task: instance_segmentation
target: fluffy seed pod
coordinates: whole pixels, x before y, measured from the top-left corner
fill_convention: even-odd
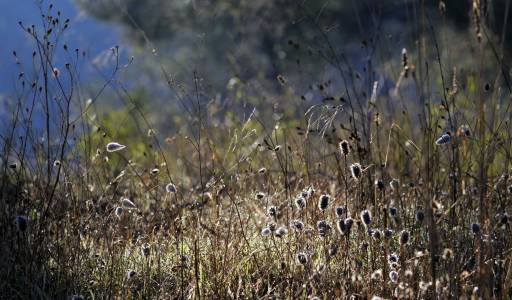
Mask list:
[[[376,186],[378,190],[383,191],[385,189],[385,185],[383,181],[379,179],[380,180],[376,180],[375,182],[375,186]]]
[[[266,227],[264,227],[261,231],[261,235],[264,237],[266,237],[270,235],[271,233],[271,232],[270,228]]]
[[[166,185],[166,191],[169,193],[175,193],[177,192],[177,188],[176,187],[173,183],[170,183]]]
[[[304,197],[300,196],[301,197],[297,197],[294,202],[296,207],[297,207],[297,209],[301,210],[305,208],[306,206],[306,201]]]
[[[106,151],[109,152],[114,152],[122,150],[125,148],[126,148],[126,146],[118,143],[116,142],[111,142],[106,145]]]
[[[354,222],[352,218],[348,218],[344,220],[346,221],[345,222],[346,232],[349,233],[350,233],[350,231],[352,227]]]
[[[141,248],[142,253],[144,256],[145,257],[149,257],[151,250],[150,252],[151,248],[150,250],[150,245],[146,243],[147,244],[143,244]]]
[[[361,213],[360,218],[361,216],[361,220],[365,226],[369,226],[371,223],[371,215],[369,211],[367,210],[363,210]]]
[[[396,217],[397,215],[397,209],[394,207],[389,207],[388,212],[389,210],[389,215],[392,217]]]
[[[346,156],[350,153],[350,149],[349,142],[346,140],[342,140],[339,144],[339,148],[342,155]]]
[[[133,278],[137,275],[136,271],[132,270],[128,270],[127,275],[127,279],[129,280]]]
[[[302,231],[304,228],[304,223],[302,221],[298,220],[293,220],[292,222],[292,226],[295,231],[298,232]]]
[[[342,217],[347,211],[346,206],[337,206],[335,209],[335,213],[337,217]]]
[[[320,236],[325,236],[330,232],[331,228],[331,226],[325,220],[321,220],[317,222],[317,226],[318,232]]]
[[[415,218],[418,223],[422,223],[424,221],[425,215],[423,211],[420,210],[416,212],[415,217]]]
[[[351,174],[352,176],[355,180],[359,180],[362,174],[362,169],[360,164],[358,163],[353,163],[350,167]]]
[[[398,281],[398,273],[395,271],[393,270],[389,272],[389,277],[392,283],[396,284]]]
[[[394,232],[393,231],[393,230],[388,228],[384,231],[384,235],[386,239],[388,239],[392,237]]]
[[[397,179],[392,179],[390,182],[390,186],[393,191],[395,191],[399,189],[400,185],[400,181]]]
[[[341,219],[338,219],[336,222],[336,226],[340,234],[344,235],[347,231],[347,226],[346,228],[345,220]]]
[[[258,200],[262,200],[265,196],[266,195],[262,192],[258,192],[257,194],[256,192],[256,199]]]
[[[375,241],[380,241],[382,237],[382,232],[378,229],[374,229],[372,232],[372,236]]]
[[[298,262],[303,265],[306,265],[308,262],[308,257],[306,253],[302,252],[298,252],[296,255],[297,262]]]
[[[288,234],[288,229],[284,226],[280,226],[275,232],[275,236],[279,238],[283,237]]]
[[[410,239],[410,235],[409,231],[405,230],[403,230],[400,235],[400,245],[405,245],[409,243]]]
[[[275,206],[269,206],[267,210],[267,215],[271,217],[274,217],[274,219],[277,215],[277,207]]]
[[[116,217],[121,218],[123,214],[124,210],[123,207],[119,207],[121,206],[117,207],[116,206],[115,213]]]
[[[326,194],[324,194],[319,197],[318,207],[321,211],[325,211],[327,208],[329,204],[330,200],[330,196]]]

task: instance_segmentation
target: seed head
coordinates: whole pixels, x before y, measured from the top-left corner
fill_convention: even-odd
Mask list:
[[[106,147],[107,152],[114,152],[119,151],[125,148],[126,148],[126,146],[118,143],[116,142],[111,142],[107,144]]]
[[[390,186],[393,191],[395,191],[399,189],[400,185],[400,181],[397,179],[392,179],[390,182]]]
[[[122,198],[121,201],[122,207],[128,209],[135,209],[136,207],[136,206],[130,199],[126,198]]]
[[[397,215],[397,209],[394,207],[389,207],[389,215],[392,217],[396,217]]]
[[[369,226],[371,223],[371,215],[369,211],[367,210],[363,210],[361,213],[361,220],[364,224],[365,226]]]
[[[141,249],[142,253],[146,258],[149,257],[151,250],[150,245],[146,243],[142,245]]]
[[[326,220],[321,220],[317,222],[317,228],[320,236],[325,236],[330,232],[331,228],[331,227]]]
[[[308,257],[306,253],[304,252],[298,252],[296,255],[297,262],[298,262],[303,265],[306,265],[308,262]]]
[[[340,234],[344,235],[347,231],[347,226],[346,228],[345,220],[341,219],[338,219],[336,222],[337,228]]]
[[[346,232],[349,233],[354,222],[352,218],[348,217],[350,218],[345,219],[345,222]]]
[[[257,200],[261,200],[265,197],[265,193],[261,192],[257,192],[259,193],[256,193],[256,198]]]
[[[137,275],[136,271],[130,269],[129,271],[128,269],[127,275],[127,279],[129,280],[133,278]]]
[[[398,273],[395,271],[393,270],[389,272],[389,277],[392,283],[396,284],[398,281]]]
[[[271,232],[270,228],[266,227],[264,227],[261,232],[261,235],[264,237],[266,237],[270,235],[271,233]]]
[[[337,206],[335,209],[335,213],[337,217],[342,217],[347,211],[346,206]]]
[[[324,194],[319,197],[318,208],[322,211],[326,210],[329,204],[330,200],[330,196],[326,194]]]
[[[350,167],[351,174],[352,176],[355,180],[359,180],[362,174],[362,172],[361,165],[358,163],[353,163]]]
[[[298,220],[293,220],[292,222],[292,226],[295,231],[298,232],[302,231],[304,228],[304,223],[302,221]]]
[[[339,148],[342,155],[346,156],[350,153],[350,149],[349,142],[347,140],[342,140],[339,144]]]
[[[405,245],[409,243],[410,239],[410,235],[409,231],[405,230],[402,230],[400,236],[400,245]]]
[[[418,223],[422,223],[424,221],[425,215],[423,211],[421,210],[420,210],[416,212],[415,217],[415,218]]]
[[[383,191],[385,189],[385,185],[384,182],[380,179],[378,180],[376,180],[375,183],[376,187],[381,191]]]
[[[121,218],[123,214],[124,210],[123,207],[119,206],[120,207],[116,207],[115,211],[115,215],[119,218]]]
[[[276,230],[275,235],[276,237],[280,238],[285,236],[286,234],[287,236],[288,231],[286,227],[285,226],[281,226]]]
[[[177,191],[177,190],[176,186],[172,183],[168,183],[166,186],[166,191],[169,193],[176,193]]]
[[[304,209],[306,206],[306,199],[304,197],[300,196],[296,198],[294,202],[296,207],[300,210]]]
[[[277,207],[275,206],[269,206],[267,210],[267,215],[271,217],[274,217],[274,219],[277,215]]]

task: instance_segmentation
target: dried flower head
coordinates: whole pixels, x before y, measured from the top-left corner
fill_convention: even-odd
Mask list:
[[[382,269],[379,269],[375,271],[371,274],[371,279],[377,281],[381,281],[383,278],[383,273]]]
[[[318,204],[318,208],[322,211],[325,211],[327,208],[329,204],[330,200],[330,196],[326,194],[322,194],[319,198]]]
[[[146,258],[149,257],[151,250],[150,245],[146,243],[142,245],[141,249],[142,253]]]
[[[269,206],[267,210],[267,215],[271,217],[274,217],[274,219],[277,215],[277,207],[275,206]]]
[[[261,232],[261,235],[264,237],[266,237],[270,235],[271,233],[271,232],[270,228],[266,227],[264,227]]]
[[[362,169],[360,164],[358,163],[354,163],[350,165],[350,169],[352,177],[356,180],[359,180],[362,174]]]
[[[317,222],[317,226],[318,232],[320,236],[325,236],[330,233],[331,227],[326,220],[321,220]]]
[[[176,186],[172,183],[168,183],[166,186],[166,191],[169,193],[176,193],[177,191],[177,190]]]
[[[308,262],[308,255],[304,252],[298,252],[296,255],[297,262],[303,265],[306,265]]]
[[[306,206],[306,199],[304,197],[300,196],[296,198],[295,198],[294,202],[296,207],[300,210],[304,209]]]
[[[280,226],[275,232],[275,236],[279,238],[283,237],[288,234],[288,229],[284,226]]]
[[[350,153],[350,149],[349,142],[347,140],[342,140],[339,144],[339,148],[342,155],[346,156]]]
[[[335,213],[337,217],[342,217],[345,213],[346,215],[347,210],[346,206],[342,205],[344,206],[337,206],[335,209]]]
[[[297,232],[299,232],[303,230],[304,228],[304,223],[302,221],[298,220],[293,220],[292,223],[292,228]]]
[[[388,212],[389,210],[389,215],[392,217],[396,217],[397,215],[397,209],[394,207],[389,207]]]
[[[133,278],[137,275],[137,272],[133,270],[131,270],[131,269],[127,271],[127,279],[129,280]]]
[[[371,215],[369,211],[367,210],[363,210],[360,215],[361,219],[361,220],[365,226],[369,226],[371,223]]]
[[[126,198],[122,198],[121,201],[122,207],[128,209],[135,209],[136,207],[136,206],[130,199]]]
[[[405,230],[402,230],[400,236],[400,245],[405,245],[409,243],[410,239],[410,235],[409,231]]]
[[[124,210],[123,207],[119,206],[120,207],[116,207],[115,212],[116,217],[121,218],[123,214]]]
[[[379,179],[377,180],[375,180],[375,186],[376,186],[378,190],[383,191],[385,189],[385,185],[383,181],[384,180]]]
[[[126,146],[118,143],[116,142],[111,142],[106,145],[106,151],[109,152],[114,152],[122,150],[125,148],[126,148]]]
[[[392,190],[395,191],[399,189],[400,185],[400,181],[397,179],[392,179],[389,184]]]
[[[265,197],[265,193],[261,192],[257,192],[259,193],[256,193],[256,198],[257,200],[261,200]]]
[[[449,143],[451,139],[451,133],[449,132],[447,132],[443,134],[435,141],[436,146],[437,145],[443,145]]]
[[[394,270],[393,270],[389,272],[389,277],[392,283],[396,284],[398,281],[398,277],[399,277],[397,272]]]
[[[415,218],[418,223],[422,223],[424,221],[425,215],[423,211],[421,210],[420,210],[416,212],[415,217]]]

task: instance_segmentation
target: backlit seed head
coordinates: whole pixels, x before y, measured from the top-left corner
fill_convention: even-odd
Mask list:
[[[447,248],[446,247],[443,251],[443,255],[442,256],[443,260],[451,260],[453,257],[453,251],[451,249]]]
[[[391,263],[398,263],[398,256],[394,253],[392,253],[388,255],[388,262]]]
[[[371,223],[371,215],[369,211],[367,210],[363,210],[361,213],[361,220],[365,226],[369,226]]]
[[[383,279],[383,273],[382,269],[379,269],[375,271],[371,274],[371,279],[375,281],[379,281]]]
[[[122,198],[121,201],[122,207],[128,209],[135,209],[136,207],[136,206],[130,199],[126,198]]]
[[[347,140],[342,140],[339,144],[339,148],[342,155],[346,156],[350,153],[350,149],[349,142]]]
[[[325,236],[330,233],[331,227],[326,220],[321,220],[317,222],[317,226],[318,232],[320,236]]]
[[[342,217],[347,211],[346,206],[337,206],[335,209],[335,213],[337,217]]]
[[[267,169],[263,167],[259,169],[258,172],[258,173],[263,174],[265,174],[267,171]]]
[[[389,272],[389,277],[391,281],[391,282],[396,284],[398,281],[398,277],[399,277],[397,272],[393,270]]]
[[[347,231],[347,226],[346,228],[345,220],[343,219],[338,219],[336,222],[336,226],[340,234],[344,235]]]
[[[293,220],[292,222],[292,226],[295,231],[298,232],[302,231],[304,228],[304,223],[302,221],[298,220]]]
[[[308,262],[308,255],[304,252],[298,252],[296,255],[297,262],[303,265],[306,265]]]
[[[280,226],[275,232],[275,236],[279,238],[286,236],[288,232],[288,229],[284,226]]]
[[[352,176],[355,180],[359,180],[362,174],[362,169],[360,164],[358,163],[353,163],[350,167],[351,174]]]
[[[388,228],[384,231],[384,235],[386,239],[388,239],[392,237],[394,232],[393,231],[393,230]]]
[[[265,197],[265,193],[261,192],[257,192],[259,193],[256,193],[256,198],[257,200],[261,200]]]
[[[109,152],[114,152],[122,150],[125,148],[126,148],[126,146],[118,143],[116,142],[111,142],[106,145],[106,151]]]
[[[141,249],[142,253],[146,258],[149,257],[151,250],[150,245],[146,243],[142,245]]]
[[[383,181],[379,179],[380,180],[376,180],[375,182],[375,186],[376,186],[378,190],[383,191],[385,189],[385,185]]]
[[[137,275],[136,271],[132,270],[128,270],[127,275],[127,279],[129,280],[133,278]]]
[[[166,186],[166,191],[169,193],[176,193],[177,191],[177,190],[176,186],[172,183],[168,183]]]
[[[390,186],[393,191],[398,190],[400,186],[400,181],[397,179],[392,179],[390,182]]]
[[[424,221],[425,215],[423,211],[421,210],[420,210],[416,212],[415,217],[415,218],[418,223],[422,223]]]
[[[123,207],[116,207],[115,211],[115,215],[119,218],[121,218],[123,214],[124,210]]]
[[[275,206],[269,206],[267,210],[267,215],[271,217],[274,217],[274,219],[277,215],[277,207]]]
[[[409,243],[410,239],[410,235],[409,231],[405,230],[403,230],[400,235],[400,240],[399,240],[401,245],[405,245]]]
[[[300,196],[298,197],[294,200],[294,202],[296,207],[300,210],[304,209],[306,206],[306,199],[304,197]]]
[[[352,218],[349,218],[345,219],[345,222],[346,232],[349,233],[353,225],[354,221]]]
[[[271,232],[270,228],[266,227],[264,227],[261,232],[261,235],[264,237],[266,237],[270,235],[271,233]]]
[[[330,200],[330,196],[326,194],[324,194],[319,197],[318,208],[322,211],[326,210],[329,204]]]

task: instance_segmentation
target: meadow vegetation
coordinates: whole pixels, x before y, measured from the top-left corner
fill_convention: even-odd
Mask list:
[[[380,30],[361,39],[358,48],[364,59],[354,62],[343,53],[343,46],[333,42],[333,27],[322,19],[322,7],[293,6],[281,13],[291,14],[309,30],[309,38],[294,33],[280,42],[291,63],[276,66],[275,74],[258,74],[272,83],[250,80],[234,72],[221,93],[213,90],[199,68],[179,78],[163,64],[157,68],[171,96],[153,109],[144,91],[131,90],[120,75],[131,67],[131,59],[120,54],[118,46],[110,49],[108,72],[101,72],[99,85],[86,89],[80,78],[81,65],[91,63],[86,52],[66,43],[66,30],[72,25],[52,4],[41,2],[42,23],[36,26],[19,21],[20,34],[29,36],[35,50],[32,57],[22,57],[13,51],[13,62],[19,65],[13,100],[8,106],[10,118],[3,121],[1,130],[0,213],[0,298],[5,299],[492,299],[512,298],[512,248],[510,218],[512,211],[512,149],[510,68],[507,64],[506,35],[509,3],[503,13],[502,31],[489,30],[493,17],[487,13],[487,1],[472,0],[468,12],[471,22],[457,34],[441,26],[447,7],[442,0],[435,9],[427,9],[421,1],[408,1],[412,21],[404,45]],[[110,111],[98,107],[106,97],[112,96],[123,100],[123,107]],[[153,114],[167,104],[176,108],[157,128]],[[166,52],[153,51],[155,56],[165,58]],[[58,66],[56,57],[67,62]],[[378,10],[368,16],[379,18]]]

